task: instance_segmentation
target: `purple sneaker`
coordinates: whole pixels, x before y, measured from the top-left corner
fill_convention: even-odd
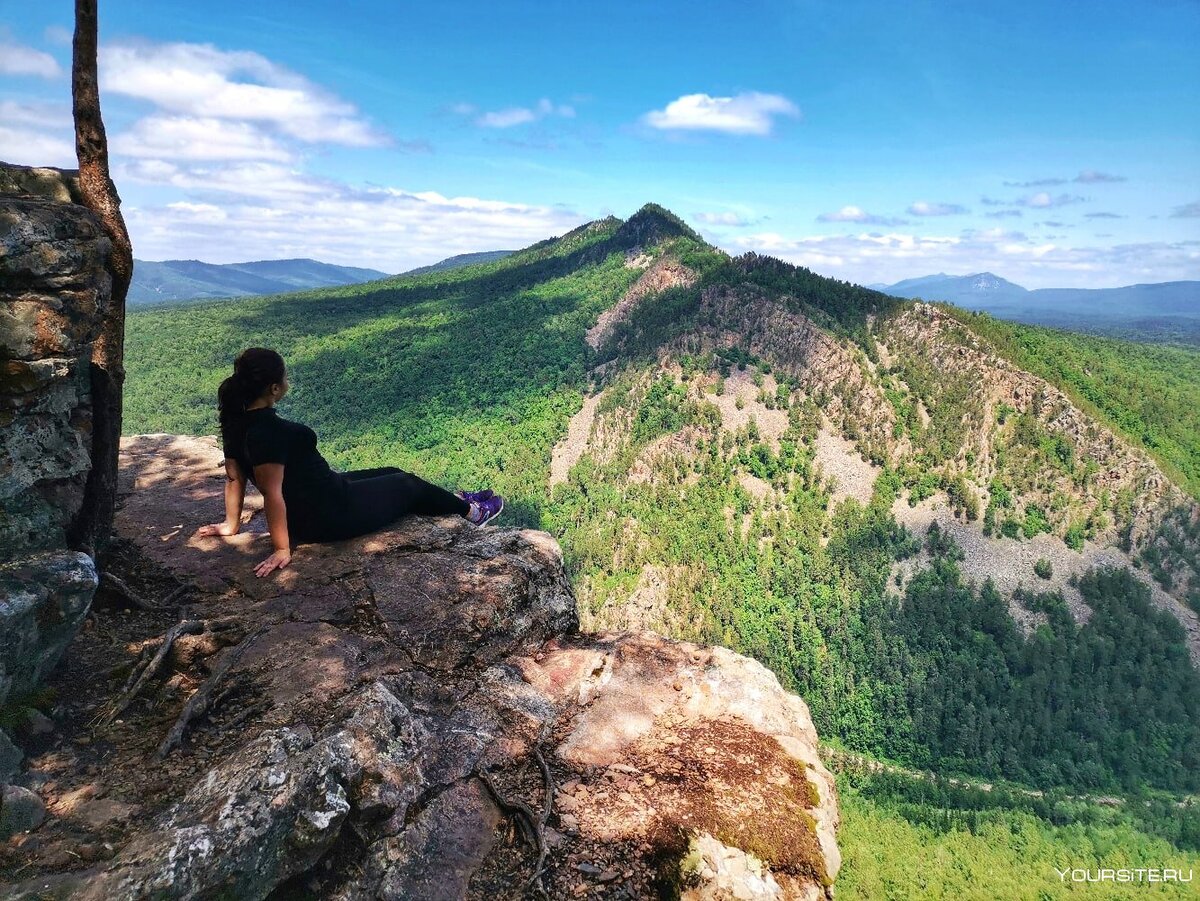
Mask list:
[[[461,491],[456,492],[457,496],[469,503],[475,502],[477,503],[493,496],[494,492],[490,489],[484,489],[481,491]]]
[[[474,502],[479,516],[473,519],[469,512],[467,518],[477,526],[483,526],[500,514],[504,506],[504,500],[500,495],[494,495]]]

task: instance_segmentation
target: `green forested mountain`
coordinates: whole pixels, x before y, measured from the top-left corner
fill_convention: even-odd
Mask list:
[[[213,264],[194,260],[136,261],[127,301],[131,305],[156,303],[199,298],[217,298],[271,294],[307,289],[366,282],[386,277],[386,273],[368,269],[333,265],[309,259],[289,259],[227,264]]]
[[[268,345],[284,354],[293,388],[279,412],[315,428],[326,456],[340,469],[395,464],[450,487],[492,487],[508,497],[507,522],[545,528],[560,539],[586,626],[646,627],[729,646],[761,660],[807,700],[824,741],[922,769],[1080,793],[1114,792],[1167,799],[1200,790],[1200,634],[1189,602],[1200,611],[1200,519],[1195,502],[1200,456],[1200,353],[1078,337],[900,300],[754,254],[732,259],[707,245],[674,215],[651,204],[625,222],[611,217],[486,264],[300,294],[134,311],[127,322],[126,432],[216,433],[215,389],[243,346]],[[1196,858],[1194,806],[1170,835],[1137,819],[1091,823],[1087,842],[1069,824],[1096,817],[1093,808],[1017,809],[960,817],[964,803],[876,793],[850,785],[847,836],[879,829],[935,855],[953,835],[960,849],[992,847],[998,860],[1019,850],[999,834],[1034,836],[1047,860],[1063,853],[1084,865],[1150,859],[1167,847]],[[852,880],[864,898],[880,886]]]
[[[436,263],[409,270],[401,274],[410,276],[423,275],[468,266],[478,265],[496,261],[512,254],[515,251],[503,250],[461,254],[455,255],[444,259]]]

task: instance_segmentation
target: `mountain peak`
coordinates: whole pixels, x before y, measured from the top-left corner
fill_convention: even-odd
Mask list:
[[[1013,284],[989,272],[982,272],[965,277],[969,280],[971,289],[978,292],[987,292],[994,291]]]
[[[703,239],[679,217],[665,208],[655,203],[647,203],[620,226],[615,237],[618,243],[628,247],[641,246],[651,246],[676,237],[686,237],[701,243]]]
[[[959,276],[947,275],[943,273],[904,280],[881,290],[895,296],[953,302],[970,308],[981,303],[991,303],[1015,299],[1027,295],[1026,289],[988,271]]]

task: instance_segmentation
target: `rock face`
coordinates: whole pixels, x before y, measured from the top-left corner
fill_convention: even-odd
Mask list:
[[[1004,403],[1018,413],[1031,412],[1048,432],[1069,441],[1076,458],[1094,463],[1095,474],[1082,489],[1066,483],[1054,486],[1065,493],[1076,493],[1093,502],[1102,491],[1113,494],[1123,489],[1131,491],[1130,529],[1135,541],[1149,533],[1165,511],[1189,502],[1145,453],[1131,447],[1118,436],[1074,405],[1064,393],[1040,378],[1022,370],[1000,356],[947,313],[930,304],[917,303],[886,324],[887,344],[907,358],[924,362],[947,379],[964,378],[974,385],[988,408]],[[978,429],[966,432],[972,443],[965,443],[960,452],[972,451],[979,462],[979,480],[985,482],[996,474],[991,446],[996,424],[981,417]]]
[[[29,557],[0,567],[0,686],[0,699],[9,694],[23,694],[39,684],[65,651],[87,611],[97,584],[95,569],[91,558],[80,552],[62,552]]]
[[[1062,557],[1060,586],[1081,622],[1091,613],[1067,578],[1097,565],[1138,566],[1134,574],[1149,586],[1153,602],[1176,618],[1185,631],[1192,660],[1200,667],[1200,620],[1187,601],[1200,587],[1200,505],[1173,484],[1149,455],[1075,405],[1063,391],[1012,363],[947,311],[921,302],[867,321],[858,342],[822,326],[800,298],[773,295],[753,285],[703,287],[697,296],[695,326],[659,348],[657,362],[586,398],[552,457],[552,485],[569,480],[570,469],[583,458],[603,467],[629,447],[640,404],[654,379],[666,377],[707,415],[710,403],[721,416],[694,421],[638,450],[626,481],[629,485],[663,479],[669,491],[687,489],[691,464],[709,442],[736,435],[752,420],[759,440],[775,448],[791,414],[761,402],[776,396],[780,380],[788,382],[787,409],[813,408],[815,459],[825,477],[834,477],[833,505],[849,497],[866,506],[874,495],[877,477],[885,464],[904,481],[895,518],[922,533],[934,520],[969,551],[965,571],[1011,589],[1049,587],[1031,571],[1037,556]],[[716,380],[712,373],[683,373],[680,360],[731,348],[760,357],[773,371],[754,377],[733,370],[718,393],[695,390]],[[602,607],[594,603],[586,577],[579,586],[584,609],[600,611],[599,625],[621,624],[643,615],[645,596],[640,582],[623,595],[605,590]],[[740,472],[738,481],[765,513],[774,505],[769,484]],[[633,527],[619,537],[613,561],[636,551],[643,536]],[[1027,522],[1043,522],[1044,540],[1015,542]],[[752,514],[744,513],[739,527],[729,510],[730,534],[746,536]],[[1024,629],[1036,623],[1011,601],[1014,617]],[[919,505],[926,497],[936,512],[931,518]],[[671,621],[659,613],[655,623],[666,629]]]
[[[79,511],[90,463],[91,433],[89,359],[112,288],[106,265],[112,248],[96,216],[72,200],[78,193],[70,174],[55,169],[31,169],[0,164],[0,705],[10,694],[28,693],[59,658],[87,612],[98,578],[90,556],[68,550],[66,535]]]
[[[0,195],[0,425],[0,500],[4,513],[0,544],[7,560],[23,553],[65,547],[65,531],[78,512],[89,462],[90,426],[88,359],[112,288],[106,266],[111,247],[97,218],[83,206],[29,193]],[[62,172],[57,183],[48,178],[55,170],[24,170],[44,175],[32,185],[57,194],[70,190],[69,176]],[[13,180],[14,170],[0,166],[0,176]]]
[[[863,455],[880,464],[895,455],[895,413],[862,352],[848,342],[835,337],[792,306],[790,298],[775,299],[754,288],[717,286],[704,289],[700,297],[701,326],[692,334],[676,341],[671,349],[676,352],[742,347],[771,361],[778,369],[792,376],[803,395],[816,398],[823,414],[841,435],[853,435]]]
[[[585,342],[594,350],[599,349],[612,335],[615,328],[628,316],[630,311],[644,299],[672,288],[689,287],[697,281],[697,274],[670,255],[662,256],[646,270],[615,305],[602,313],[597,322],[585,335]]]
[[[124,439],[118,530],[205,594],[187,615],[223,623],[228,635],[200,655],[185,651],[178,666],[213,673],[239,653],[223,678],[233,689],[212,722],[250,712],[194,779],[134,826],[112,861],[90,870],[43,875],[0,897],[142,898],[177,897],[466,898],[524,898],[539,887],[554,899],[590,886],[602,897],[827,897],[838,868],[836,787],[817,755],[817,738],[806,707],[759,664],[728,651],[669,641],[649,633],[581,634],[557,542],[541,531],[473,527],[460,517],[405,517],[391,528],[343,543],[300,546],[286,569],[257,580],[252,568],[271,551],[257,495],[247,497],[247,526],[234,538],[195,537],[196,527],[220,515],[224,479],[216,440],[157,435]],[[200,751],[187,738],[167,763],[146,759],[148,781]]]
[[[1019,369],[947,312],[919,302],[884,324],[879,331],[891,353],[911,366],[938,373],[938,386],[944,395],[962,390],[975,399],[964,417],[960,443],[947,465],[963,474],[984,508],[992,497],[991,485],[997,479],[1008,484],[1012,493],[1010,518],[1016,520],[1034,507],[1048,517],[1055,535],[1063,535],[1069,525],[1096,524],[1088,539],[1101,549],[1128,554],[1143,564],[1158,559],[1159,566],[1144,565],[1162,585],[1153,589],[1155,603],[1172,613],[1188,633],[1192,660],[1200,667],[1200,621],[1186,603],[1190,593],[1200,589],[1200,542],[1196,540],[1200,505],[1175,485],[1149,456],[1076,406],[1067,395],[1041,378]],[[1023,418],[1037,434],[1069,452],[1070,466],[1039,465],[1023,448],[1017,433]]]

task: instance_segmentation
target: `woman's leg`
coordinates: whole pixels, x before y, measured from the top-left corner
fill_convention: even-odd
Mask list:
[[[400,468],[388,466],[376,468],[359,470],[354,470],[343,473],[344,478],[352,481],[367,478],[373,478],[381,475],[385,475],[404,472]]]
[[[405,480],[401,492],[403,499],[401,505],[407,502],[407,507],[402,513],[432,515],[445,515],[454,514],[466,516],[470,508],[468,502],[449,491],[425,480],[411,473],[403,472],[388,478]]]
[[[406,514],[441,515],[457,514],[465,516],[470,509],[468,503],[454,494],[411,473],[398,471],[368,478],[349,479],[347,486],[346,508],[341,516],[338,531],[348,536],[365,534],[378,530]]]

